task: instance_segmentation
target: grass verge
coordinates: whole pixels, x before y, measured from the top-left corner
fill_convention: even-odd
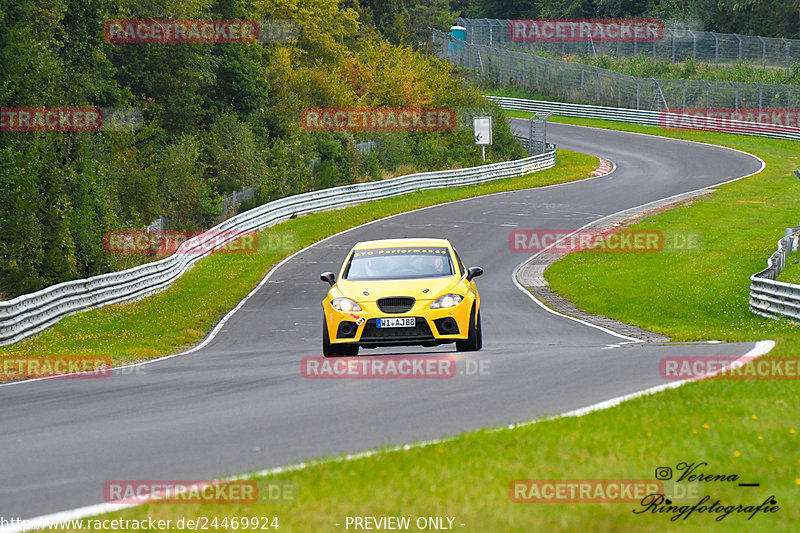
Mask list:
[[[586,178],[597,166],[597,158],[590,155],[558,150],[556,167],[515,178],[509,178],[480,185],[457,188],[423,191],[337,210],[311,214],[281,223],[260,233],[259,242],[268,241],[274,235],[283,243],[283,236],[291,236],[292,248],[266,253],[216,253],[201,261],[167,290],[134,303],[109,306],[67,317],[35,338],[16,344],[0,348],[0,358],[71,355],[111,357],[117,364],[137,361],[169,354],[199,342],[222,316],[244,298],[274,265],[293,252],[345,229],[393,214],[464,198],[565,182]]]

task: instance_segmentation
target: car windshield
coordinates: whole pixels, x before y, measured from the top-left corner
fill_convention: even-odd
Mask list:
[[[444,247],[399,247],[395,248],[380,248],[355,251],[352,256],[343,275],[344,279],[356,281],[361,280],[380,280],[426,278],[451,276],[454,272],[448,249]]]

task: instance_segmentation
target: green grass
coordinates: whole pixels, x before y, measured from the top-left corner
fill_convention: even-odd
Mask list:
[[[544,274],[554,290],[588,311],[612,317],[672,336],[674,340],[695,340],[710,339],[737,341],[771,338],[797,343],[799,328],[787,324],[765,319],[749,312],[749,277],[764,268],[785,228],[796,224],[797,212],[795,204],[785,199],[800,197],[800,184],[791,171],[800,165],[800,155],[794,142],[705,132],[663,132],[668,136],[721,144],[759,155],[767,165],[764,171],[752,177],[719,187],[713,194],[695,200],[688,205],[650,217],[631,227],[667,231],[695,231],[703,233],[703,248],[699,252],[640,254],[573,254],[551,266]],[[628,128],[619,123],[612,123],[614,129],[630,129],[641,132],[662,133],[659,128],[638,127]],[[587,124],[586,120],[570,119],[563,122]]]
[[[585,178],[597,165],[597,158],[588,155],[558,150],[557,167],[515,178],[509,178],[475,186],[425,191],[337,210],[307,215],[275,226],[259,234],[260,242],[272,235],[290,235],[295,246],[280,253],[216,253],[201,261],[167,290],[134,303],[109,306],[67,317],[37,337],[20,343],[0,348],[0,358],[70,355],[83,356],[109,356],[117,363],[137,361],[173,353],[200,341],[219,318],[236,305],[282,257],[322,239],[351,227],[393,214],[463,198],[570,181]]]
[[[787,259],[786,266],[777,279],[781,281],[789,283],[800,284],[800,252],[795,251]]]

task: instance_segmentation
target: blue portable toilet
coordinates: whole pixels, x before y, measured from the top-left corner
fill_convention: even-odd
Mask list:
[[[455,39],[459,40],[457,41],[451,41],[448,46],[448,56],[451,56],[461,52],[463,48],[463,44],[458,41],[466,41],[466,27],[456,25],[451,27],[449,35]]]
[[[450,35],[457,39],[462,41],[466,41],[466,27],[462,26],[455,25],[450,27]]]

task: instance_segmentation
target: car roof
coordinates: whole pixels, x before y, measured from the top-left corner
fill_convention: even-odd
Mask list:
[[[413,247],[426,246],[452,247],[447,239],[425,238],[405,238],[401,239],[388,239],[368,241],[359,242],[352,249],[359,250],[386,247]]]

